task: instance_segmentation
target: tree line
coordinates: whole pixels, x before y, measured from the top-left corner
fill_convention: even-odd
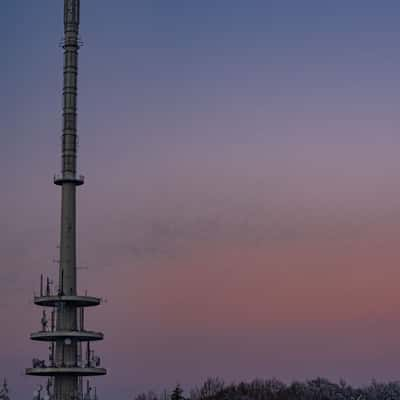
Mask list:
[[[237,383],[225,384],[221,379],[215,378],[209,378],[202,385],[191,390],[186,395],[179,384],[171,391],[164,390],[161,394],[157,394],[151,391],[137,395],[133,400],[400,400],[400,381],[395,382],[381,383],[373,381],[367,386],[359,387],[354,387],[341,380],[338,384],[323,378],[318,378],[302,382],[295,381],[289,384],[286,384],[276,379],[264,380],[257,379],[247,383],[243,382]]]

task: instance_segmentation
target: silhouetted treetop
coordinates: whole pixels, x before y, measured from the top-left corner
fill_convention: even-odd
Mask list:
[[[373,380],[370,385],[359,388],[353,387],[342,380],[338,383],[331,382],[325,378],[318,377],[318,378],[304,382],[295,381],[290,384],[286,384],[276,379],[264,380],[254,380],[248,383],[244,382],[238,383],[226,384],[221,380],[217,378],[208,378],[202,385],[191,390],[190,395],[186,400],[396,400],[400,400],[400,382],[379,383]],[[161,396],[156,396],[152,391],[135,397],[134,400],[185,400],[182,390],[178,384],[168,398],[166,390]]]

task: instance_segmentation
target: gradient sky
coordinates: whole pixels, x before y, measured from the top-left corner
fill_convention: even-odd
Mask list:
[[[80,61],[79,106],[80,168],[88,183],[78,190],[79,267],[81,289],[108,299],[106,304],[88,313],[88,327],[105,331],[106,341],[95,346],[110,374],[96,381],[102,399],[114,394],[122,400],[141,390],[198,384],[208,376],[220,376],[227,381],[276,377],[286,381],[324,376],[336,380],[342,377],[354,384],[367,384],[371,379],[390,380],[398,379],[400,320],[400,185],[400,79],[400,2],[392,0],[280,1],[254,0],[82,0],[81,33],[84,41]],[[40,309],[31,305],[33,290],[38,290],[40,273],[57,274],[57,245],[59,234],[60,191],[52,183],[52,175],[60,170],[62,51],[57,47],[62,35],[62,0],[3,0],[0,23],[2,94],[0,98],[0,154],[1,158],[0,245],[0,376],[8,377],[16,399],[29,398],[38,379],[22,376],[33,357],[47,355],[46,345],[29,342],[29,333],[40,328]]]

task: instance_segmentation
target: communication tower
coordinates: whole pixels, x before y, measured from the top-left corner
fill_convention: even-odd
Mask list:
[[[46,360],[35,358],[31,368],[26,369],[26,374],[41,377],[48,377],[46,396],[52,400],[84,400],[83,377],[92,377],[106,374],[106,370],[100,366],[100,359],[91,348],[91,342],[103,340],[103,334],[86,329],[84,319],[86,308],[101,304],[101,298],[79,294],[77,290],[76,237],[76,188],[84,183],[84,177],[77,174],[77,97],[78,55],[80,47],[79,31],[80,17],[80,0],[64,0],[64,36],[62,44],[64,52],[63,105],[62,154],[61,174],[54,177],[54,183],[61,187],[61,211],[60,244],[58,287],[54,288],[50,279],[40,279],[40,293],[34,296],[34,304],[43,307],[40,331],[31,334],[31,340],[46,342],[49,346],[49,355]],[[41,399],[42,385],[36,394]]]

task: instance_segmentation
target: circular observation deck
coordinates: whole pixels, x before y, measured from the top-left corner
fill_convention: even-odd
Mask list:
[[[89,367],[57,367],[47,366],[49,367],[31,368],[27,368],[25,371],[26,375],[35,376],[43,376],[41,377],[48,376],[97,376],[106,375],[107,371],[103,368]]]
[[[59,340],[63,340],[68,338],[77,341],[98,341],[103,340],[104,336],[102,332],[84,331],[42,331],[40,332],[35,332],[30,335],[31,340],[49,342],[51,342]]]
[[[77,307],[90,307],[99,305],[101,303],[101,299],[96,297],[85,296],[81,296],[77,295],[78,296],[34,296],[34,304],[45,307],[54,307],[61,303],[67,303],[70,305]]]
[[[54,175],[54,176],[53,180],[55,185],[61,186],[65,183],[73,183],[77,186],[83,185],[84,183],[84,176],[82,175],[77,176],[75,175]]]

